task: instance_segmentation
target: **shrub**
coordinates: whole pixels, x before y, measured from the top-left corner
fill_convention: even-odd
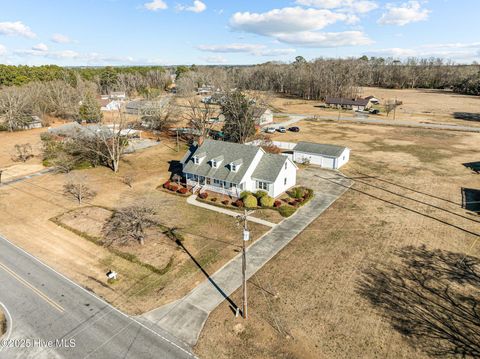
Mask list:
[[[224,205],[229,205],[230,201],[229,203],[229,200],[223,200],[221,203]]]
[[[303,197],[305,190],[304,192],[304,188],[300,187],[296,187],[291,190],[289,194],[292,198],[296,198],[297,199]]]
[[[211,198],[212,203],[213,202],[216,202],[217,200],[217,198],[215,197],[213,198]]]
[[[279,213],[284,217],[290,217],[294,212],[295,214],[296,209],[295,208],[283,205],[284,206],[279,207]]]
[[[274,198],[271,197],[267,195],[260,197],[260,202],[261,206],[266,207],[271,207],[273,206],[275,201]]]
[[[242,200],[240,199],[239,199],[235,201],[234,204],[235,206],[239,208],[243,208],[244,206],[244,204]]]
[[[163,188],[164,188],[168,189],[170,186],[170,181],[168,181],[163,184]]]
[[[206,199],[208,197],[208,193],[204,192],[199,194],[199,198],[204,199]]]
[[[295,201],[297,200],[293,200],[288,203],[292,206],[296,206],[299,204]]]
[[[244,205],[248,208],[252,208],[257,207],[258,203],[257,204],[257,199],[256,197],[252,195],[247,195],[243,200]]]
[[[252,193],[248,191],[244,191],[243,192],[242,191],[240,195],[240,199],[242,199],[242,200],[248,196],[253,194]]]
[[[283,204],[282,203],[280,200],[276,200],[274,203],[274,207],[278,208],[279,207]]]
[[[179,189],[178,192],[178,193],[183,194],[187,194],[188,190],[187,188],[183,188],[183,187]]]
[[[169,190],[173,191],[174,192],[175,192],[179,189],[177,185],[172,184],[169,186]]]
[[[254,194],[255,197],[260,200],[263,197],[268,195],[268,193],[264,191],[260,190],[258,191]]]

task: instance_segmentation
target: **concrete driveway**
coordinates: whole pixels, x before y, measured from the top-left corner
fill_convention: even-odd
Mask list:
[[[195,288],[183,298],[147,313],[141,316],[142,320],[155,324],[192,346],[196,344],[199,335],[210,313],[222,302],[226,299],[230,301],[229,296],[242,285],[241,266],[241,253]],[[277,225],[250,246],[247,251],[247,273],[248,279],[261,268],[283,248],[306,228],[313,221],[318,217],[353,184],[351,180],[337,176],[337,172],[322,169],[314,165],[298,172],[297,180],[298,184],[307,186],[315,190],[315,197],[307,204],[299,209],[296,214]],[[336,185],[326,180],[321,179],[321,177],[334,179],[345,186]],[[236,305],[231,301],[232,306]]]

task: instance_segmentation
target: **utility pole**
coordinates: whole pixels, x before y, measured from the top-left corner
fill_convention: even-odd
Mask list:
[[[248,315],[247,291],[246,266],[246,243],[250,238],[248,227],[248,215],[250,214],[245,208],[244,215],[238,216],[238,220],[243,222],[243,230],[242,253],[242,268],[243,290],[243,308],[242,313],[244,319],[247,319]]]
[[[393,119],[395,122],[396,117],[396,113],[397,101],[397,97],[395,97],[394,107],[393,111],[394,110]]]

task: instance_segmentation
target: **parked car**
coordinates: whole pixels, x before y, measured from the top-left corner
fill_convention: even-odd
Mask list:
[[[290,127],[288,130],[292,132],[299,132],[300,130],[300,128],[296,126],[292,126],[294,127]]]
[[[266,133],[275,133],[276,130],[275,127],[267,127],[265,130]]]
[[[278,131],[278,132],[282,133],[286,133],[286,128],[282,126],[277,129]]]
[[[374,114],[375,115],[380,113],[381,112],[377,109],[371,109],[370,112],[370,114]]]

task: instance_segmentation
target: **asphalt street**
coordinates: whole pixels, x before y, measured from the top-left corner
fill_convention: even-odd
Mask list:
[[[0,302],[5,309],[9,323],[9,329],[0,343],[0,358],[34,358],[38,359],[71,358],[194,358],[187,346],[157,327],[148,326],[121,312],[74,283],[0,236]]]

